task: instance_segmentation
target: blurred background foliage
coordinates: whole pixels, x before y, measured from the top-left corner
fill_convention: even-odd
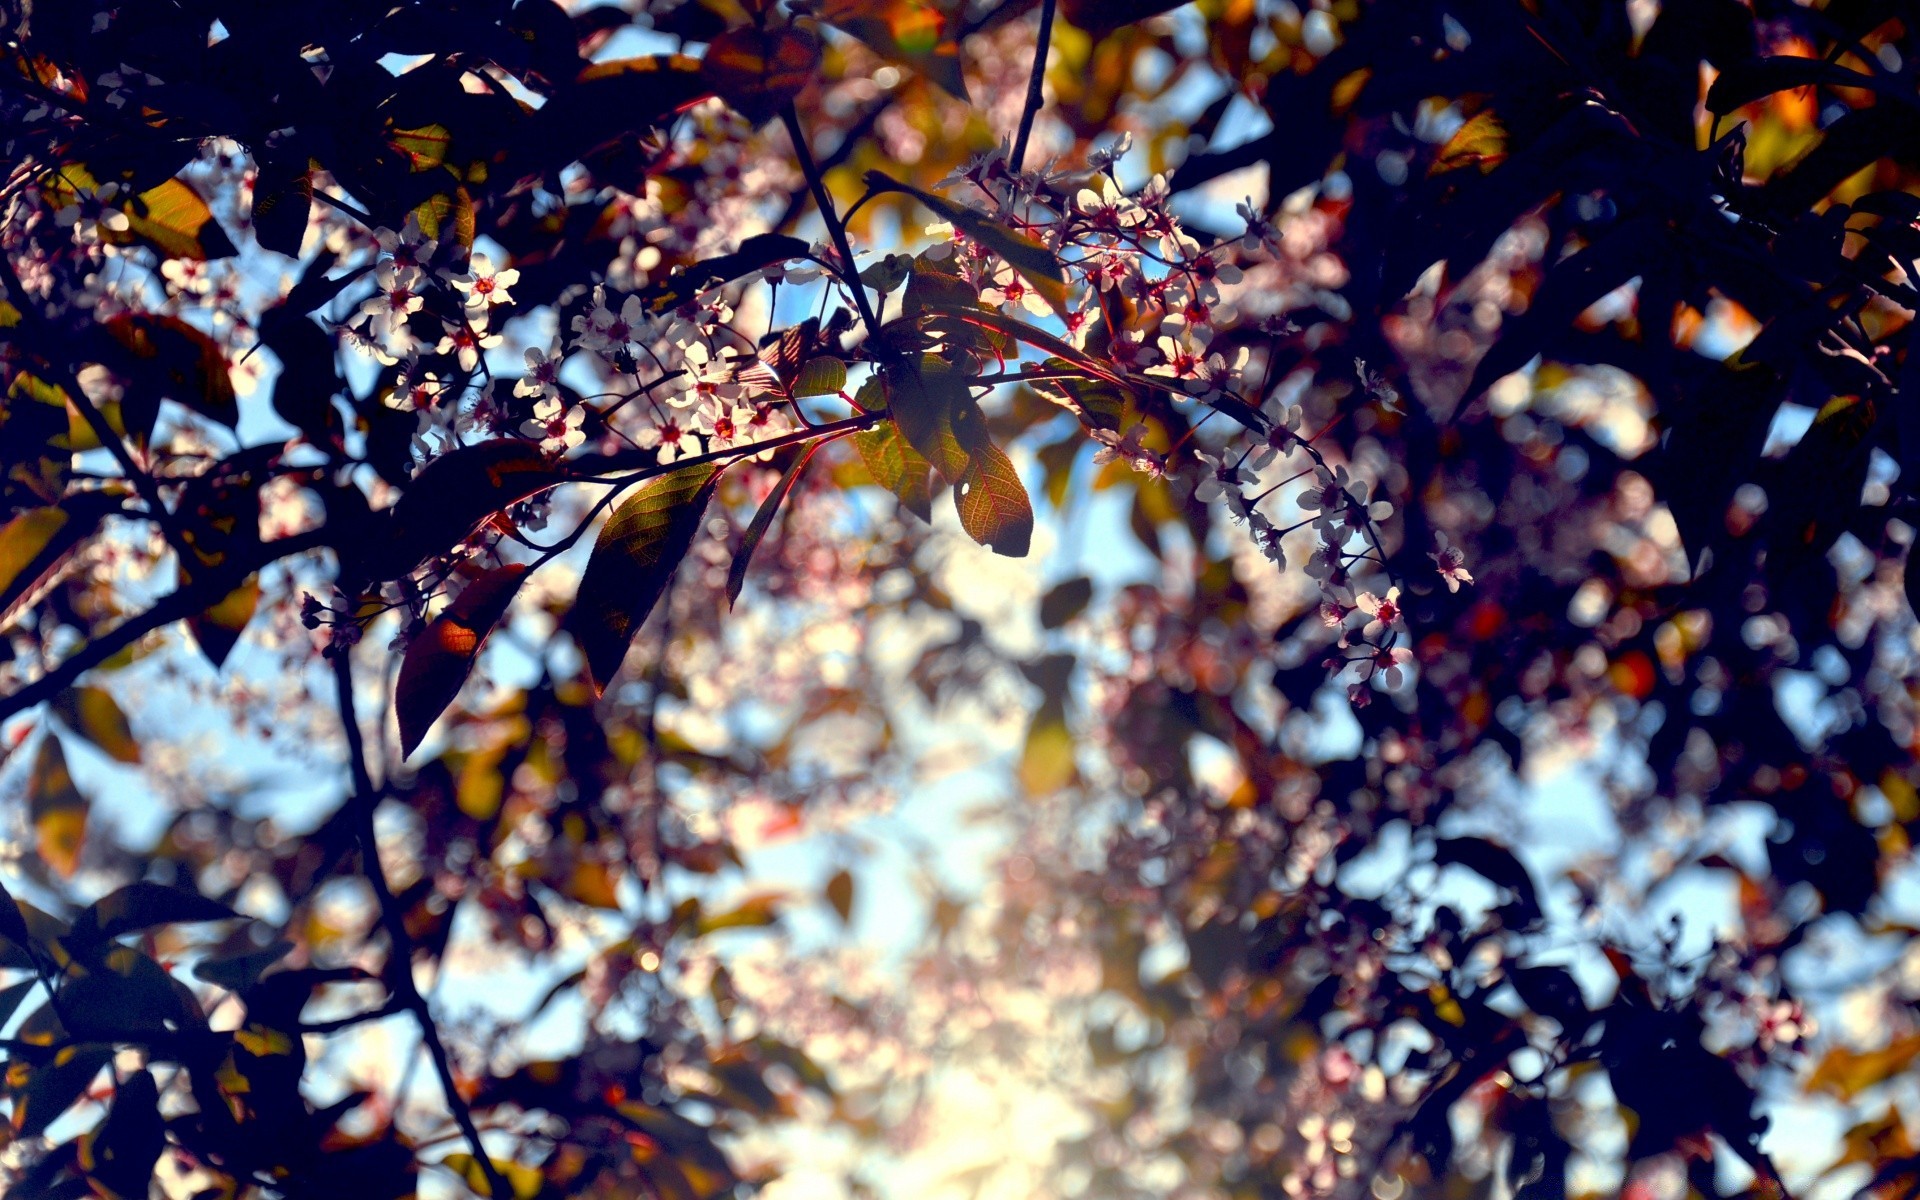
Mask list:
[[[1218,0],[612,4],[9,0],[0,92],[7,164],[0,449],[11,911],[2,911],[9,1195],[857,1196],[1911,1196],[1920,1191],[1916,708],[1913,385],[1920,46],[1910,5],[1874,0]],[[1013,563],[906,512],[843,441],[798,482],[731,615],[729,568],[786,459],[727,474],[617,684],[601,695],[569,633],[579,558],[541,560],[436,731],[408,756],[388,697],[403,617],[353,609],[360,646],[324,658],[300,622],[302,598],[386,555],[404,571],[498,510],[518,530],[586,530],[598,494],[572,483],[542,502],[473,477],[467,524],[422,532],[375,519],[414,486],[400,366],[348,359],[341,328],[374,269],[369,227],[418,230],[518,270],[507,368],[611,289],[683,303],[670,280],[759,234],[826,235],[781,111],[789,101],[840,212],[864,196],[870,171],[971,202],[951,181],[1014,135],[1042,27],[1050,45],[1026,168],[1055,188],[1128,133],[1115,174],[1134,191],[1159,176],[1189,235],[1245,263],[1214,315],[1216,349],[1250,348],[1324,451],[1396,503],[1380,554],[1405,590],[1409,683],[1352,694],[1323,662],[1334,642],[1298,541],[1284,570],[1192,485],[1226,425],[1153,391],[1133,399],[1168,475],[1097,461],[1085,428],[1031,386],[997,387],[984,407],[1040,510],[1032,556]],[[928,246],[926,206],[890,191],[860,205],[847,232],[873,258]],[[726,293],[749,340],[806,314],[751,278]],[[1430,558],[1442,533],[1465,552],[1473,585],[1444,588]],[[352,659],[361,719],[344,738],[332,687]],[[1238,251],[1249,216],[1272,223],[1270,245]]]

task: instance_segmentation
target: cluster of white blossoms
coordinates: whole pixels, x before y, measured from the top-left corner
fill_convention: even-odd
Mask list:
[[[614,443],[655,450],[661,465],[703,453],[742,449],[792,431],[794,424],[776,374],[760,362],[752,342],[732,327],[735,312],[719,288],[657,313],[640,297],[596,285],[566,334],[523,351],[524,373],[510,381],[493,377],[485,353],[503,344],[519,271],[497,267],[481,252],[460,261],[409,219],[403,230],[375,230],[374,289],[340,331],[347,344],[398,370],[392,394],[396,405],[418,415],[414,452],[422,462],[461,443],[469,433],[530,439],[551,457],[564,456],[598,433]],[[593,355],[619,388],[586,398],[562,381],[573,355]],[[422,313],[441,326],[437,340],[421,335]],[[594,378],[590,363],[581,377]]]
[[[1348,691],[1356,704],[1365,704],[1376,675],[1389,689],[1399,686],[1412,653],[1401,645],[1404,617],[1379,530],[1395,509],[1370,483],[1329,460],[1315,443],[1340,417],[1310,435],[1303,408],[1266,377],[1280,340],[1299,331],[1285,321],[1262,322],[1261,332],[1273,339],[1260,360],[1242,338],[1229,348],[1218,332],[1241,323],[1232,289],[1252,265],[1280,254],[1284,236],[1250,200],[1238,207],[1246,229],[1207,247],[1186,232],[1168,207],[1170,188],[1161,176],[1131,195],[1118,185],[1112,166],[1128,150],[1126,139],[1089,158],[1090,173],[1011,170],[1003,151],[976,157],[946,182],[972,186],[1013,230],[1042,242],[1065,262],[1069,286],[1065,306],[1055,309],[1000,258],[944,221],[927,228],[936,245],[928,256],[951,263],[987,306],[1019,318],[1054,316],[1072,345],[1099,357],[1134,383],[1234,415],[1244,432],[1217,450],[1195,449],[1200,472],[1192,494],[1202,503],[1219,504],[1278,568],[1288,565],[1283,542],[1295,530],[1312,527],[1317,541],[1301,566],[1323,591],[1322,615],[1338,635],[1329,666],[1359,676]],[[1123,431],[1092,427],[1098,464],[1118,461],[1155,478],[1167,472],[1178,445],[1163,451],[1149,446],[1150,427],[1136,422]],[[1401,395],[1381,372],[1355,359],[1358,401],[1403,413]],[[1472,581],[1463,552],[1442,537],[1430,558],[1451,592]],[[1289,523],[1275,517],[1285,503],[1298,516]],[[1361,586],[1376,575],[1388,583]]]

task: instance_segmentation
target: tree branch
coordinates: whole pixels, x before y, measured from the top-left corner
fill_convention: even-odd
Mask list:
[[[1056,0],[1043,0],[1041,8],[1035,53],[1031,71],[1028,90],[1009,164],[1010,169],[1016,173],[1021,171],[1034,119],[1043,103],[1044,78],[1049,52],[1051,31],[1056,7]]]
[[[333,655],[339,712],[348,746],[349,765],[354,787],[353,804],[366,875],[374,891],[390,944],[387,968],[388,985],[398,1005],[414,1013],[453,1118],[469,1144],[488,1183],[494,1200],[512,1200],[513,1191],[491,1160],[464,1097],[459,1092],[450,1061],[426,1001],[412,975],[412,942],[378,854],[374,816],[380,797],[366,763],[365,748],[355,709],[350,651],[341,645]]]
[[[242,583],[248,575],[277,560],[329,544],[325,527],[260,545],[260,556],[210,572],[158,601],[149,609],[124,621],[106,633],[93,638],[39,678],[0,700],[0,722],[53,696],[83,672],[101,664],[148,633],[196,615],[220,601]]]
[[[870,335],[878,334],[879,322],[860,280],[857,266],[844,226],[837,215],[820,170],[814,159],[794,106],[790,102],[783,111],[782,117],[800,165],[807,179],[823,219],[843,261],[843,269],[847,273],[843,278],[852,292],[863,321]]]

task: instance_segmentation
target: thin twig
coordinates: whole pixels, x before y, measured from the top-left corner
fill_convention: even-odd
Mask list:
[[[870,335],[878,334],[879,322],[859,278],[858,268],[843,224],[838,216],[793,105],[789,103],[781,114],[800,165],[807,179],[824,222],[843,261],[841,279],[851,290],[863,321]]]
[[[1034,120],[1043,102],[1044,78],[1049,53],[1050,37],[1057,0],[1043,0],[1041,8],[1035,52],[1027,94],[1009,164],[1010,169],[1016,173],[1021,171]]]
[[[365,748],[355,709],[350,652],[342,645],[333,652],[339,712],[346,738],[354,792],[353,802],[367,878],[374,891],[389,941],[388,986],[398,1003],[414,1013],[421,1030],[422,1040],[434,1065],[452,1116],[472,1149],[495,1200],[510,1200],[514,1193],[489,1156],[465,1099],[459,1092],[450,1061],[425,998],[419,991],[412,974],[412,942],[378,854],[374,817],[380,796],[366,764]]]
[[[66,393],[102,446],[108,450],[150,511],[153,519],[180,557],[183,571],[193,565],[195,556],[176,528],[153,476],[136,463],[122,439],[82,389],[77,379],[49,346],[35,353],[54,386]],[[7,255],[0,253],[0,277],[18,300],[16,307],[24,324],[52,340],[58,335],[27,293]]]
[[[568,465],[570,480],[602,480],[610,472],[640,468],[636,475],[617,481],[624,485],[709,462],[727,461],[813,440],[867,429],[886,419],[888,414],[884,409],[806,428],[762,441],[686,457],[665,465],[657,463],[656,452],[651,450],[623,450],[589,459],[576,460]]]

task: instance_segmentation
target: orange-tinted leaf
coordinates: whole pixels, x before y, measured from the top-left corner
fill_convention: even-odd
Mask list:
[[[1483,174],[1491,171],[1507,157],[1507,131],[1492,110],[1482,110],[1462,125],[1442,147],[1429,168],[1429,175],[1440,174],[1470,166],[1475,167]]]
[[[807,29],[792,25],[769,30],[745,26],[722,33],[711,42],[701,68],[709,87],[737,111],[757,125],[772,119],[806,87],[820,63],[820,44],[817,36]]]
[[[106,329],[121,350],[119,361],[108,364],[162,394],[232,429],[238,422],[237,400],[224,351],[211,337],[177,317],[148,313],[127,313],[107,321]]]
[[[457,449],[429,463],[414,480],[404,496],[389,511],[388,532],[382,544],[369,555],[369,567],[376,579],[397,578],[433,554],[444,552],[469,535],[489,515],[562,481],[565,475],[530,443],[511,439],[500,439]]]
[[[955,487],[955,503],[964,530],[977,541],[1003,556],[1024,557],[1029,550],[1034,524],[1033,510],[1027,493],[1007,455],[988,440],[973,448],[969,467]]]
[[[1845,1046],[1835,1046],[1826,1053],[1807,1080],[1807,1092],[1826,1091],[1845,1101],[1851,1100],[1859,1093],[1905,1072],[1920,1056],[1920,1032],[1893,1038],[1884,1048],[1859,1052]]]
[[[562,890],[570,898],[586,906],[608,910],[620,909],[617,888],[619,873],[615,867],[601,860],[583,858],[574,863],[570,877]]]
[[[696,464],[652,480],[621,504],[602,529],[582,578],[572,616],[573,631],[582,648],[596,689],[603,689],[619,669],[632,637],[665,591],[675,569],[691,545],[720,473],[713,464]]]
[[[256,612],[262,591],[256,574],[219,602],[187,622],[202,651],[216,669],[221,667]]]
[[[694,933],[701,935],[724,929],[766,927],[774,924],[778,921],[784,897],[776,893],[766,893],[749,897],[733,909],[718,913],[700,915],[694,924]]]
[[[456,599],[409,644],[398,676],[395,703],[403,754],[410,755],[442,712],[458,695],[490,630],[499,622],[527,573],[525,564],[509,564],[485,573],[467,585]]]
[[[830,0],[819,9],[821,19],[853,35],[886,59],[915,70],[957,99],[968,100],[956,36],[960,23],[952,13],[925,0]]]
[[[850,923],[855,892],[853,877],[849,871],[842,869],[834,874],[827,882],[824,888],[824,896],[843,923]]]

